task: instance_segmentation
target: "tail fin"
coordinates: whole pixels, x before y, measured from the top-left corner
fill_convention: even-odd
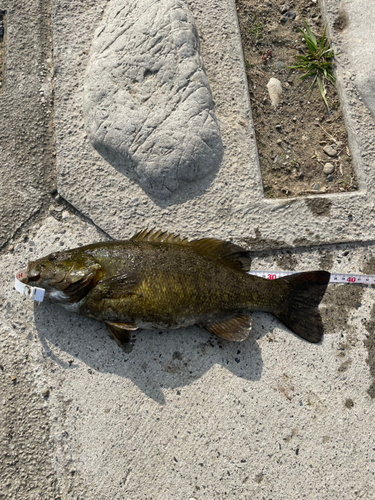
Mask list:
[[[279,305],[279,309],[274,312],[275,316],[286,326],[292,331],[306,340],[313,343],[317,343],[323,338],[324,328],[318,306],[323,297],[330,278],[330,273],[325,271],[315,271],[295,274],[275,280],[281,285],[285,284],[286,290],[283,285],[282,301]]]

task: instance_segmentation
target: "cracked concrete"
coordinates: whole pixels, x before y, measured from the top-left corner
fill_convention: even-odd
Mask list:
[[[162,205],[144,197],[135,185],[130,187],[93,154],[84,135],[81,103],[86,51],[106,2],[53,0],[55,80],[50,82],[52,41],[48,37],[48,1],[1,2],[0,10],[7,10],[7,52],[6,85],[0,97],[5,125],[1,133],[2,185],[0,228],[3,250],[0,256],[0,477],[0,499],[38,500],[207,499],[215,498],[336,500],[375,497],[373,429],[374,385],[374,290],[372,286],[330,285],[321,307],[326,334],[321,345],[304,343],[268,314],[254,313],[254,332],[249,340],[241,344],[224,343],[197,327],[174,332],[138,331],[128,352],[121,351],[102,325],[47,303],[38,305],[18,294],[13,287],[14,273],[32,259],[47,253],[113,237],[127,237],[144,226],[158,225],[189,237],[212,236],[231,240],[252,250],[253,269],[288,270],[326,269],[332,272],[375,273],[375,248],[373,242],[373,121],[371,108],[352,77],[355,70],[360,81],[361,66],[353,66],[348,50],[355,23],[335,32],[340,1],[326,0],[323,6],[337,48],[341,50],[338,80],[362,191],[357,195],[268,202],[263,199],[250,118],[244,76],[233,72],[234,62],[241,67],[242,56],[233,22],[234,8],[230,1],[215,5],[189,0],[200,34],[204,59],[226,145],[225,168],[197,191]],[[46,96],[56,85],[56,124],[59,189],[72,205],[58,195],[52,198],[54,164],[53,149],[53,110]],[[372,12],[373,4],[363,0],[355,6]],[[368,28],[363,50],[375,43]],[[17,119],[13,109],[24,109]],[[353,5],[346,8],[349,22]],[[220,45],[210,43],[220,35]]]

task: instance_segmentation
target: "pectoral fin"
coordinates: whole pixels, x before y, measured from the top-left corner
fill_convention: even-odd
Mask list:
[[[106,325],[108,330],[110,334],[118,344],[122,348],[124,349],[130,341],[130,332],[135,330],[139,327],[134,323],[125,323],[107,322]]]
[[[131,275],[124,273],[120,273],[107,279],[100,280],[96,286],[92,293],[91,298],[92,300],[113,299],[119,299],[128,295],[136,293],[139,283],[135,275]]]
[[[249,316],[241,314],[219,321],[213,321],[203,326],[208,330],[213,333],[219,337],[225,340],[230,341],[241,342],[247,339],[251,333],[253,321]]]

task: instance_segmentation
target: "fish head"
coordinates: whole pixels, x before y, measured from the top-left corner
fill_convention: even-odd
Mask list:
[[[99,280],[102,274],[100,264],[97,263],[92,255],[85,253],[80,249],[53,253],[34,261],[29,262],[25,275],[21,280],[23,283],[42,288],[46,290],[46,297],[54,300],[58,302],[78,302]]]

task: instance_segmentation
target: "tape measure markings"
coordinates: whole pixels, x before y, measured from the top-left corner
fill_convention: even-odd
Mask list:
[[[375,284],[375,276],[373,275],[347,274],[331,273],[330,278],[330,283],[345,283],[356,284],[354,283],[363,284]],[[253,271],[249,271],[248,274],[264,278],[270,280],[274,280],[278,278],[298,273],[295,271],[263,271],[255,270]]]

